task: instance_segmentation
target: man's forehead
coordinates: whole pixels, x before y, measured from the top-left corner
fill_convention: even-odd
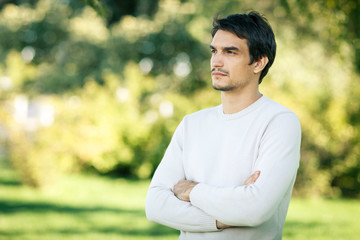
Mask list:
[[[235,46],[240,48],[246,46],[247,46],[247,41],[248,40],[239,38],[238,36],[233,33],[227,31],[219,30],[215,33],[215,34],[210,45],[217,48],[224,48],[232,46]]]

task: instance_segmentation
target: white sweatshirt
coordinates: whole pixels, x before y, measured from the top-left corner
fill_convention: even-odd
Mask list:
[[[239,239],[244,240],[281,239],[283,228],[300,158],[301,127],[297,116],[288,109],[263,95],[259,100],[240,112],[233,114],[224,114],[221,105],[216,107],[199,111],[185,117],[176,130],[163,158],[154,175],[150,185],[146,201],[146,214],[149,220],[177,229],[181,231],[179,239],[204,240]],[[190,202],[180,201],[172,192],[173,186],[181,179],[191,180],[200,183],[192,189],[190,196]],[[260,170],[261,174],[255,183],[249,186],[243,186],[245,181],[255,170]],[[216,229],[216,220],[235,227],[222,230]]]

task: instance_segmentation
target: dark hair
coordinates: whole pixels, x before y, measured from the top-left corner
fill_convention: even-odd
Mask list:
[[[213,22],[212,37],[214,37],[215,33],[219,30],[227,31],[236,34],[239,38],[247,40],[247,44],[249,49],[250,59],[250,64],[261,59],[261,57],[267,56],[269,60],[267,64],[261,73],[259,80],[259,85],[262,81],[262,80],[267,73],[274,61],[276,53],[276,46],[275,37],[271,27],[268,22],[266,18],[262,16],[258,13],[254,11],[252,11],[247,14],[235,14],[225,17],[227,18],[219,19],[216,15]]]

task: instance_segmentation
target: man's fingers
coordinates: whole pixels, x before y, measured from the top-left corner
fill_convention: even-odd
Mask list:
[[[254,184],[260,175],[260,171],[255,171],[250,178],[250,184]]]
[[[256,171],[245,181],[244,185],[247,186],[251,184],[254,184],[260,175],[260,171]]]
[[[178,182],[178,183],[174,185],[174,193],[177,194],[179,193],[178,189],[179,191],[179,187],[180,189],[182,184],[184,184],[181,182],[185,180],[181,180],[179,181]]]
[[[174,186],[174,192],[175,190],[176,189],[181,189],[185,187],[191,183],[190,181],[186,180],[179,180],[177,184],[175,185]]]
[[[256,172],[252,175],[253,177],[253,182],[254,184],[260,175],[260,171],[258,170],[259,171],[254,171]]]
[[[217,220],[216,221],[216,227],[219,229],[223,229],[232,227],[229,225],[223,224],[223,223]]]
[[[180,180],[175,186],[174,184],[174,189],[173,191],[175,196],[179,199],[185,201],[190,201],[190,197],[189,196],[191,191],[197,183],[192,181],[186,180]]]

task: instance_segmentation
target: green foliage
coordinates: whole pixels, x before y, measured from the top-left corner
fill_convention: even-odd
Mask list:
[[[150,177],[160,160],[176,127],[184,115],[220,103],[219,95],[211,89],[209,79],[209,45],[212,15],[220,10],[220,16],[234,13],[234,9],[255,9],[266,14],[277,36],[278,51],[275,63],[259,88],[264,94],[278,101],[296,112],[301,119],[303,132],[302,159],[294,193],[301,195],[351,196],[359,198],[360,182],[360,130],[359,99],[360,94],[358,68],[358,18],[359,6],[350,0],[340,2],[328,1],[291,1],[281,0],[270,3],[249,1],[215,1],[210,5],[203,1],[153,1],[149,0],[129,1],[60,1],[40,0],[1,4],[0,21],[0,34],[5,37],[0,39],[0,151],[2,158],[10,160],[23,177],[23,182],[33,186],[50,186],[63,172],[94,171],[100,173],[145,178]]]
[[[351,47],[346,42],[342,43],[342,52],[328,55],[319,43],[313,40],[302,39],[297,43],[293,42],[295,34],[288,29],[287,36],[279,36],[287,38],[288,42],[278,41],[279,46],[278,60],[270,74],[270,78],[264,82],[264,89],[266,94],[288,106],[298,114],[302,123],[303,136],[301,164],[296,185],[296,193],[304,195],[338,195],[357,196],[359,192],[359,172],[357,167],[360,161],[357,143],[359,138],[358,127],[353,123],[349,121],[349,101],[353,102],[354,98],[349,98],[349,95],[354,96],[358,90],[355,83],[359,81],[359,76],[355,74],[351,59],[347,57],[351,52]],[[345,182],[335,181],[339,178],[342,179],[347,171],[352,172],[352,177],[346,174],[347,188]],[[300,51],[297,45],[301,45]],[[293,67],[289,66],[290,61]]]
[[[105,17],[106,17],[107,13],[107,11],[101,2],[97,0],[84,0],[86,4],[92,7],[100,16]]]

